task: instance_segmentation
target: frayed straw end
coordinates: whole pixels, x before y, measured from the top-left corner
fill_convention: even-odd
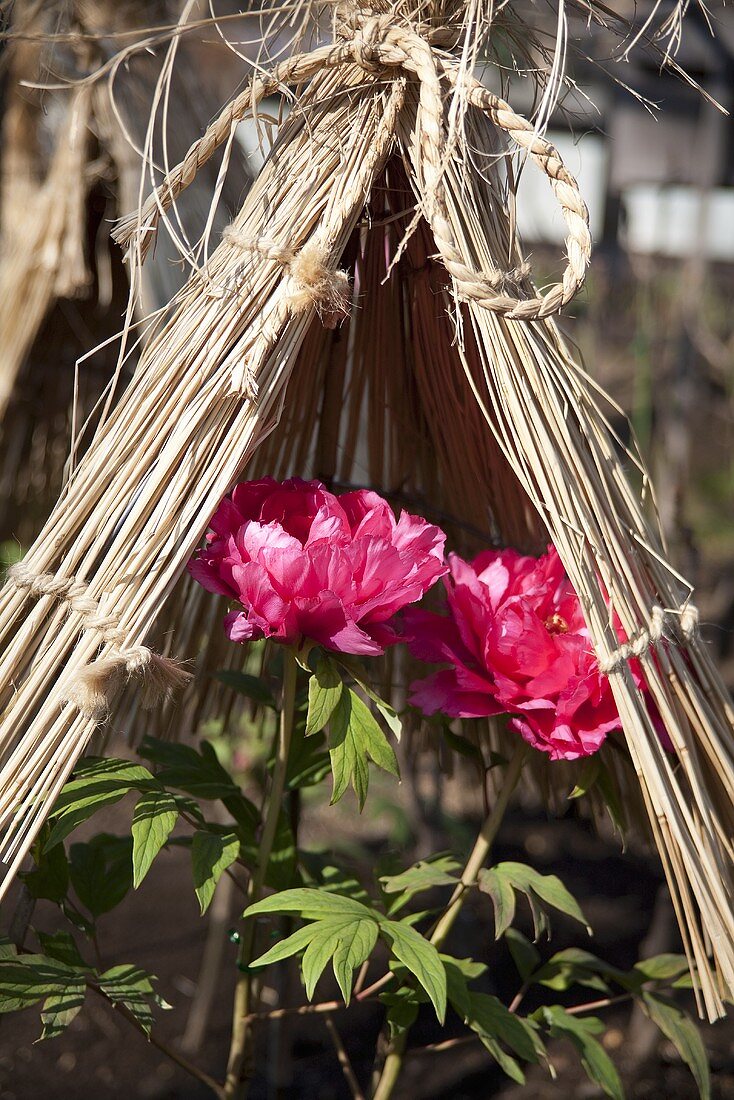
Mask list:
[[[99,724],[107,720],[112,701],[122,685],[125,666],[124,658],[114,657],[106,657],[93,662],[85,668],[75,673],[74,680],[70,685],[65,694],[66,701],[86,717]]]
[[[101,657],[75,674],[73,683],[69,687],[65,696],[67,702],[75,707],[84,715],[99,724],[107,720],[113,701],[127,679],[136,674],[142,676],[142,704],[145,709],[151,709],[163,701],[170,699],[190,682],[193,676],[173,659],[159,656],[143,645],[135,649]]]
[[[144,709],[150,710],[162,702],[169,701],[189,684],[193,678],[193,674],[181,666],[176,660],[151,653],[151,658],[145,669],[145,674],[143,682],[142,705]]]
[[[294,287],[289,297],[289,305],[295,312],[315,306],[325,327],[332,329],[336,328],[339,322],[349,314],[351,288],[348,276],[344,271],[333,271],[324,264],[321,251],[316,244],[307,244],[289,263],[289,273]]]
[[[154,220],[149,219],[147,223],[143,223],[136,212],[120,219],[111,232],[111,237],[125,252],[126,259],[135,249],[141,260],[145,259],[151,246],[155,241],[157,232],[157,226]]]

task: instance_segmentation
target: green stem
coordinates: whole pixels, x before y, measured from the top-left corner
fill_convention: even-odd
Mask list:
[[[430,942],[439,949],[446,940],[463,905],[468,890],[476,884],[478,874],[485,864],[514,790],[519,779],[529,750],[527,744],[521,743],[516,749],[505,774],[503,786],[491,811],[484,821],[460,879],[446,909],[436,924],[430,936]],[[408,1033],[407,1028],[389,1044],[387,1055],[373,1093],[373,1100],[387,1100],[391,1097],[401,1071],[407,1043]]]
[[[282,702],[277,746],[271,784],[260,843],[258,863],[251,878],[248,893],[248,904],[252,904],[259,899],[264,885],[282,806],[293,725],[297,670],[295,655],[290,650],[284,649],[284,666],[282,690]],[[251,1018],[253,994],[251,974],[248,969],[253,957],[255,922],[251,920],[245,922],[238,959],[239,974],[234,999],[232,1033],[224,1092],[225,1100],[243,1100],[247,1093],[248,1081],[245,1071],[251,1038]]]

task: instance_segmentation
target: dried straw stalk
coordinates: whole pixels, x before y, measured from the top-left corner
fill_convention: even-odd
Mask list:
[[[317,393],[304,375],[323,358],[325,345],[304,359],[309,323],[319,309],[328,323],[344,305],[344,279],[335,272],[394,141],[427,224],[407,244],[424,255],[435,246],[452,281],[433,301],[454,310],[455,344],[417,340],[421,324],[436,326],[419,292],[412,298],[414,347],[402,346],[444,491],[464,488],[463,507],[475,507],[470,482],[479,447],[494,466],[485,504],[474,519],[503,527],[503,494],[519,538],[529,541],[537,530],[520,498],[532,505],[557,548],[581,598],[600,663],[611,679],[626,738],[672,892],[689,957],[697,971],[702,1009],[713,1019],[734,989],[734,921],[731,910],[733,809],[732,710],[699,637],[687,588],[664,559],[659,538],[625,476],[612,433],[593,397],[593,384],[575,364],[547,315],[568,300],[583,278],[589,245],[582,200],[554,150],[452,59],[461,50],[463,5],[395,5],[375,18],[349,6],[335,45],[282,64],[278,79],[311,80],[247,201],[207,267],[175,298],[170,315],[146,350],[130,388],[81,465],[14,583],[0,597],[0,637],[11,642],[0,666],[6,711],[0,730],[6,761],[1,778],[0,822],[13,823],[6,846],[15,871],[52,798],[90,737],[116,683],[140,666],[157,666],[143,644],[217,503],[280,417],[289,375],[305,395]],[[569,264],[563,282],[534,299],[502,205],[502,165],[494,158],[497,128],[511,134],[549,175],[569,221]],[[123,233],[138,259],[151,243],[157,222],[242,113],[275,82],[264,75],[223,114]],[[393,401],[383,356],[356,342],[323,384],[322,426],[310,461],[335,469],[340,437],[329,416],[347,376],[357,395],[381,391]],[[672,767],[627,668],[629,656],[637,655],[677,753]],[[356,249],[357,301],[375,292],[369,249]],[[368,445],[372,469],[395,459],[401,451],[373,429]],[[441,96],[459,83],[466,139],[459,138]],[[342,436],[354,462],[361,427],[355,399]],[[55,602],[52,590],[84,581],[78,605]],[[387,187],[385,205],[397,217],[404,208],[404,184]],[[449,399],[456,395],[464,412],[469,391],[482,418],[459,418]],[[468,148],[486,154],[481,175],[467,166]],[[313,442],[305,415],[299,438],[304,461]],[[611,623],[618,612],[630,642],[620,647]],[[423,455],[424,490],[431,495],[431,455]],[[164,687],[178,670],[157,660]],[[42,596],[29,612],[26,583]],[[386,418],[378,422],[393,433],[401,425]],[[516,478],[509,489],[501,474],[509,468]],[[281,457],[293,451],[281,435]]]

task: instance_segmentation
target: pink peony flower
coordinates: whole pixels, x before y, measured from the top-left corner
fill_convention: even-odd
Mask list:
[[[208,590],[228,597],[242,606],[225,617],[225,630],[233,642],[270,638],[286,644],[300,644],[305,638],[336,651],[355,654],[380,654],[399,638],[390,622],[398,610],[419,599],[447,569],[444,558],[445,533],[423,520],[403,512],[397,522],[389,504],[373,491],[359,490],[336,497],[322,483],[294,478],[282,483],[267,478],[241,484],[218,506],[205,545],[188,564],[191,575]]]
[[[564,573],[557,551],[551,545],[541,558],[525,557],[511,549],[481,553],[471,565],[455,555],[449,557],[451,577],[445,580],[450,617],[413,609],[405,617],[410,652],[421,660],[450,665],[411,685],[411,702],[430,715],[439,711],[449,716],[472,717],[511,713],[510,725],[528,742],[554,759],[572,760],[595,753],[610,731],[620,728],[620,721],[608,679],[600,673],[576,593]]]

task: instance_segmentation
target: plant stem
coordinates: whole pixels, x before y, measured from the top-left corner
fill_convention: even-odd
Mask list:
[[[93,982],[87,982],[87,987],[97,994],[112,1008],[125,1019],[149,1042],[191,1076],[206,1086],[221,1100],[225,1100],[225,1091],[221,1084],[191,1062],[175,1049],[159,1038],[154,1031],[148,1032],[137,1019],[133,1013],[124,1004],[117,1002],[112,1002],[101,988]]]
[[[464,902],[467,891],[476,884],[478,873],[485,864],[512,795],[520,776],[529,750],[527,744],[521,743],[516,749],[505,774],[503,786],[491,811],[484,821],[460,879],[446,909],[437,922],[430,936],[430,942],[440,949],[450,932]],[[408,1032],[407,1028],[390,1043],[387,1054],[373,1093],[373,1100],[387,1100],[391,1097],[401,1071],[407,1042]]]
[[[251,877],[248,892],[248,903],[252,904],[259,899],[264,883],[281,812],[293,725],[297,669],[296,656],[289,650],[284,648],[284,666],[279,731],[270,791],[260,840],[258,864]],[[251,920],[245,923],[238,959],[239,973],[234,997],[232,1031],[224,1093],[225,1100],[243,1100],[247,1092],[246,1061],[251,1042],[252,976],[247,969],[253,957],[255,922]]]
[[[522,742],[516,749],[506,771],[502,788],[492,809],[483,824],[458,884],[447,908],[437,923],[430,938],[431,943],[439,949],[446,939],[462,907],[467,890],[476,884],[478,874],[485,864],[508,806],[510,799],[520,777],[524,763],[529,751],[528,746]]]

